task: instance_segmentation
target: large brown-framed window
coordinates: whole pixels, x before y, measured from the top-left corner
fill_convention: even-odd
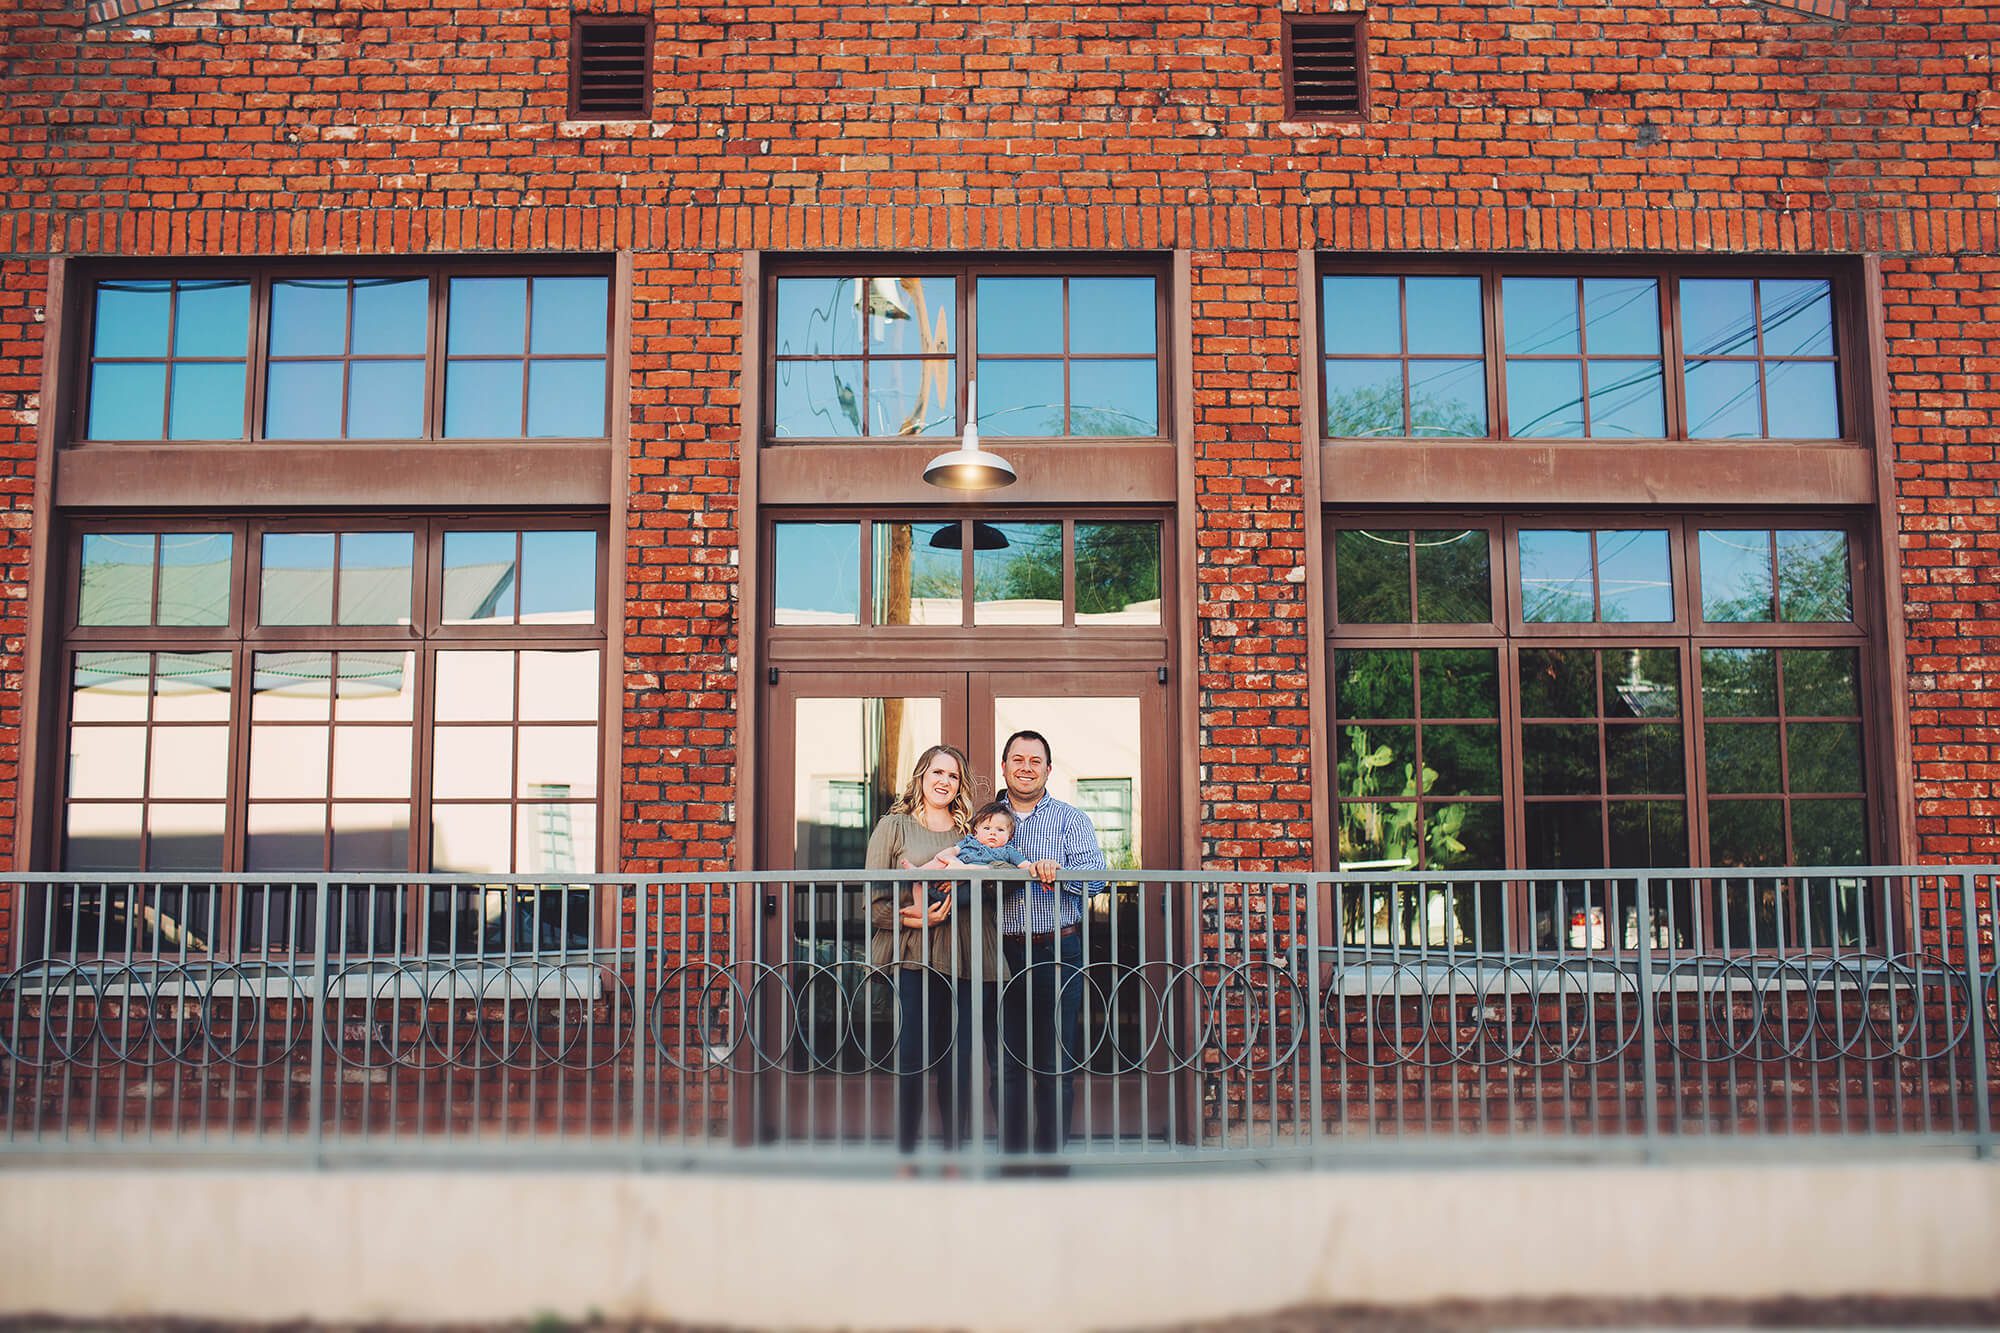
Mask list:
[[[1339,865],[1376,870],[1864,866],[1874,851],[1877,795],[1867,777],[1869,634],[1856,599],[1858,546],[1853,521],[1838,515],[1568,514],[1545,516],[1443,515],[1328,516],[1333,794]],[[1857,940],[1861,908],[1787,888],[1760,896],[1736,895],[1698,912],[1687,902],[1661,906],[1660,941],[1757,950],[1788,940]],[[1456,936],[1465,946],[1500,947],[1499,921],[1515,944],[1547,944],[1564,933],[1550,897],[1522,890],[1502,904],[1498,887],[1457,900]],[[1636,921],[1594,926],[1629,945]]]
[[[1859,318],[1846,274],[1827,267],[1782,263],[1758,269],[1679,261],[1613,261],[1585,266],[1538,260],[1457,263],[1402,259],[1358,263],[1329,259],[1320,272],[1320,389],[1326,438],[1600,439],[1840,441],[1857,438],[1857,393],[1848,381]]]
[[[448,264],[287,262],[207,268],[191,274],[121,267],[96,273],[84,282],[80,380],[70,437],[77,442],[333,442],[347,440],[600,440],[608,438],[612,317],[608,264],[566,259]]]
[[[1067,264],[858,259],[787,266],[766,280],[766,415],[769,443],[957,435],[962,430],[970,386],[976,385],[979,431],[995,438],[1160,439],[1168,404],[1167,274],[1146,261],[1078,259]]]
[[[64,644],[59,869],[86,871],[246,871],[281,879],[286,872],[371,876],[423,870],[528,874],[555,879],[598,870],[606,570],[603,520],[539,515],[532,518],[316,517],[193,522],[115,519],[79,521],[70,537]],[[577,894],[537,908],[533,925],[486,920],[482,896],[371,894],[367,915],[342,919],[346,947],[363,950],[526,946],[521,931],[587,936],[587,906]],[[272,894],[217,888],[179,906],[175,929],[197,948],[294,946],[301,917],[292,898],[273,909]],[[84,945],[110,923],[71,918],[64,929]]]

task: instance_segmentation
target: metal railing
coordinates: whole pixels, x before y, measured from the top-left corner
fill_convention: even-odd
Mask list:
[[[0,882],[11,965],[0,977],[0,1155],[265,1156],[324,1164],[405,1159],[936,1170],[1304,1163],[1453,1154],[1630,1155],[1868,1144],[1992,1154],[2000,1069],[1995,867],[1297,875],[1131,872],[1088,903],[1071,932],[1001,934],[1007,896],[1036,891],[1016,872],[397,878],[24,874]],[[908,925],[908,916],[948,891],[955,903],[939,925]]]

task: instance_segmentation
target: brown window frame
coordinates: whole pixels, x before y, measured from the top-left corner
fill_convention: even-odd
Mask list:
[[[135,446],[181,448],[276,445],[363,448],[410,442],[451,445],[603,444],[612,439],[618,286],[610,260],[567,256],[511,256],[435,262],[320,259],[218,264],[176,263],[94,265],[80,278],[73,383],[65,424],[65,447],[88,448]],[[270,354],[271,292],[275,282],[388,277],[428,281],[423,429],[407,437],[272,437],[266,430]],[[601,277],[607,282],[606,339],[604,354],[523,354],[523,432],[529,407],[525,388],[529,365],[542,360],[604,360],[605,432],[590,436],[454,436],[444,434],[445,374],[449,362],[482,358],[447,355],[450,279],[465,277],[578,277]],[[97,286],[100,282],[241,280],[251,283],[244,430],[240,436],[212,439],[94,438],[87,434],[93,367],[100,362],[152,361],[157,358],[99,358],[92,355]],[[339,357],[278,357],[279,362],[336,361],[343,365],[343,386],[354,362],[385,359],[345,352]],[[343,395],[342,420],[345,429],[348,407]],[[494,354],[484,359],[514,359]]]
[[[1888,719],[1880,715],[1876,686],[1879,613],[1868,595],[1865,516],[1826,511],[1761,510],[1745,513],[1682,511],[1664,515],[1609,508],[1581,512],[1438,513],[1421,511],[1328,513],[1322,537],[1327,578],[1327,695],[1329,748],[1325,777],[1334,828],[1344,803],[1336,773],[1344,725],[1378,720],[1341,717],[1334,679],[1335,654],[1343,650],[1492,649],[1498,682],[1499,761],[1504,822],[1501,865],[1481,868],[1495,871],[1528,870],[1525,816],[1527,805],[1593,799],[1608,811],[1608,801],[1669,798],[1610,793],[1604,758],[1604,720],[1599,716],[1599,791],[1597,797],[1529,797],[1525,790],[1520,658],[1522,651],[1661,649],[1677,653],[1687,866],[1706,859],[1711,845],[1705,737],[1711,719],[1703,703],[1701,659],[1704,648],[1770,648],[1778,672],[1787,650],[1847,649],[1855,653],[1858,714],[1829,720],[1859,722],[1864,789],[1858,793],[1793,792],[1790,785],[1788,753],[1780,755],[1780,791],[1721,794],[1721,800],[1775,800],[1782,803],[1786,861],[1792,864],[1795,836],[1789,813],[1794,801],[1861,799],[1866,827],[1863,864],[1873,864],[1883,841],[1882,819],[1889,796],[1882,788],[1879,748],[1889,742]],[[1496,613],[1494,623],[1343,624],[1338,620],[1336,539],[1344,529],[1479,530],[1491,533],[1490,589]],[[1522,528],[1575,530],[1666,529],[1675,582],[1673,622],[1526,622],[1521,615],[1518,535]],[[1837,622],[1707,622],[1700,617],[1699,532],[1714,528],[1836,530],[1845,533],[1852,618]],[[1515,947],[1532,947],[1533,886],[1524,881],[1509,881],[1504,916]],[[1781,738],[1788,722],[1830,719],[1786,715],[1780,680],[1779,718],[1730,717],[1728,723],[1777,722]],[[1708,915],[1701,944],[1744,952],[1741,942],[1717,940],[1714,914]],[[1450,805],[1456,798],[1419,794],[1376,799]],[[1725,878],[1732,868],[1715,866],[1711,879]],[[1657,871],[1685,871],[1686,866],[1658,866]]]
[[[618,743],[604,715],[604,677],[615,665],[609,660],[609,530],[604,516],[582,513],[491,515],[466,520],[436,515],[298,515],[186,520],[168,515],[94,516],[71,522],[60,546],[68,575],[54,679],[60,681],[50,734],[70,736],[74,664],[80,652],[212,654],[230,659],[230,684],[222,868],[188,875],[241,873],[245,864],[251,796],[249,786],[253,673],[259,653],[411,653],[415,696],[410,722],[412,755],[407,862],[403,870],[300,872],[392,881],[400,874],[423,873],[431,865],[430,786],[435,748],[437,655],[454,650],[597,652],[599,677],[589,713],[598,739],[593,765],[599,789],[595,799],[568,803],[596,805],[599,816],[591,859],[601,862],[608,810],[614,818],[618,800],[601,779],[608,748]],[[262,535],[268,532],[414,532],[411,625],[261,626],[252,609],[260,588]],[[590,531],[596,535],[595,612],[590,623],[492,626],[443,624],[441,589],[445,534],[463,530]],[[212,626],[78,626],[78,567],[84,537],[101,532],[228,532],[233,533],[229,622]],[[221,926],[209,952],[221,958],[243,947],[240,887],[219,884]],[[68,798],[68,744],[56,756],[51,784],[53,862],[61,865]],[[411,887],[399,914],[407,940],[422,940],[426,890]],[[300,798],[306,804],[336,805],[331,787],[323,798]],[[515,715],[503,724],[517,734],[524,724],[516,702]],[[520,805],[516,782],[504,804]],[[338,721],[328,712],[329,748]],[[108,883],[126,871],[98,871]]]
[[[1402,442],[1486,442],[1529,448],[1580,443],[1603,447],[1648,442],[1652,437],[1608,436],[1513,436],[1506,408],[1506,362],[1525,358],[1507,353],[1500,288],[1507,277],[1610,278],[1653,278],[1659,283],[1665,432],[1659,442],[1712,444],[1750,449],[1759,447],[1853,445],[1865,441],[1861,377],[1865,372],[1866,318],[1860,304],[1860,283],[1840,264],[1780,257],[1754,262],[1710,258],[1670,259],[1486,258],[1467,261],[1423,257],[1324,255],[1318,263],[1311,318],[1325,327],[1325,278],[1343,276],[1395,277],[1448,276],[1480,278],[1484,346],[1478,357],[1483,369],[1487,432],[1484,436],[1341,436],[1325,433],[1331,417],[1326,370],[1328,361],[1347,359],[1320,350],[1313,374],[1321,410],[1323,444]],[[1842,434],[1825,438],[1762,437],[1750,439],[1690,436],[1687,432],[1686,362],[1747,358],[1684,357],[1679,285],[1684,279],[1731,279],[1814,279],[1829,283],[1834,341],[1833,357],[1772,357],[1773,362],[1831,362],[1835,367],[1836,408]],[[1530,355],[1529,360],[1588,360],[1586,350],[1574,354]],[[1382,356],[1351,359],[1409,362],[1407,350],[1401,358]],[[1406,371],[1404,426],[1409,425]],[[1760,332],[1759,377],[1764,374]]]
[[[1156,391],[1156,433],[1142,436],[1059,435],[1055,436],[987,436],[1002,447],[1054,442],[1090,446],[1164,442],[1170,439],[1175,368],[1171,324],[1171,271],[1166,262],[1147,257],[1080,255],[1065,260],[1010,258],[941,259],[933,256],[859,253],[832,258],[812,258],[771,266],[764,275],[762,345],[764,446],[903,444],[933,444],[941,453],[954,447],[966,420],[967,383],[977,374],[976,283],[982,277],[1049,277],[1053,278],[1146,277],[1154,279]],[[874,276],[953,277],[955,334],[951,392],[957,429],[948,435],[779,436],[776,432],[778,283],[782,279]],[[1069,368],[1072,360],[1138,360],[1135,354],[1069,354],[1067,319],[1068,286],[1066,282],[1064,352],[1065,422],[1068,418]],[[783,363],[867,359],[858,352],[853,356],[783,356]],[[1051,354],[1019,355],[1018,360],[1056,360]],[[919,355],[877,359],[924,360]]]

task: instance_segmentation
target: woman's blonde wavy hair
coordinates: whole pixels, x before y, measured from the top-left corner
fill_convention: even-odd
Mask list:
[[[968,792],[970,779],[969,762],[963,751],[949,744],[935,744],[925,749],[918,757],[903,790],[890,808],[890,814],[917,814],[923,807],[921,781],[936,756],[943,754],[951,756],[959,767],[959,783],[949,808],[955,826],[961,831],[969,830],[973,807]]]

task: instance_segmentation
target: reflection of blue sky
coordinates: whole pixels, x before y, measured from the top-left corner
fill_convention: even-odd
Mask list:
[[[787,612],[806,613],[822,623],[859,623],[860,528],[855,523],[780,523],[775,525],[775,603],[779,623],[784,623]]]
[[[426,279],[383,279],[355,279],[353,292],[354,320],[352,352],[356,355],[423,355],[425,346],[429,285]]]
[[[1322,348],[1327,355],[1394,355],[1402,351],[1397,277],[1382,275],[1342,275],[1322,279]]]
[[[1408,351],[1413,355],[1429,354],[1460,355],[1481,353],[1484,345],[1479,278],[1411,276],[1405,280],[1408,311]],[[1387,318],[1394,321],[1393,292]],[[1378,323],[1384,317],[1378,312],[1371,317]]]
[[[1699,541],[1703,611],[1705,620],[1772,620],[1771,533],[1767,530],[1702,530]]]
[[[527,279],[515,277],[451,278],[449,285],[447,349],[448,355],[521,355],[525,345]]]
[[[1673,618],[1672,577],[1667,533],[1663,530],[1601,530],[1597,532],[1598,575],[1602,620],[1625,622],[1670,622]]]
[[[977,349],[983,354],[1060,354],[1063,349],[1062,279],[1052,277],[979,278],[977,285]]]
[[[242,281],[182,282],[178,286],[175,320],[174,353],[175,357],[246,357],[248,352],[249,284]]]
[[[1562,530],[1524,530],[1519,534],[1520,576],[1524,620],[1533,623],[1591,620],[1593,613],[1593,593],[1590,564],[1590,534],[1586,531]]]
[[[581,354],[596,355],[606,351],[608,279],[601,276],[578,276],[570,277],[542,277],[532,280],[532,320],[530,330],[530,352],[539,355]]]
[[[165,281],[102,282],[97,286],[93,328],[93,354],[98,357],[163,357],[167,355],[172,283]]]
[[[177,363],[172,369],[172,395],[168,419],[168,437],[172,439],[239,439],[244,433],[245,362],[219,363]]]
[[[1155,280],[1149,277],[1071,278],[1069,348],[1073,354],[1133,354],[1150,356],[1156,349]]]
[[[269,347],[271,356],[340,356],[345,350],[348,283],[344,280],[292,280],[272,284]]]
[[[594,617],[597,565],[595,532],[586,531],[530,531],[523,534],[520,597],[522,619],[546,622],[555,617],[590,619]]]

